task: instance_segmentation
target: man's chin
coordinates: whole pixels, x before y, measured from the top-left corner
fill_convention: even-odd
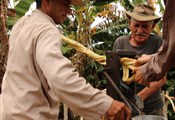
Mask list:
[[[148,40],[144,37],[137,37],[135,40],[139,42],[144,42]]]
[[[59,21],[54,23],[56,23],[56,25],[61,24],[63,24],[64,21]]]
[[[138,45],[141,45],[146,44],[144,43],[148,40],[142,39],[136,39],[136,41]]]
[[[140,41],[136,43],[139,45],[144,45],[146,41]]]

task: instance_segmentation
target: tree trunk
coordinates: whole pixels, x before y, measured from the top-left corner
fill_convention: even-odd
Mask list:
[[[3,77],[5,72],[7,59],[8,49],[8,43],[7,28],[6,24],[7,10],[7,0],[2,0],[0,3],[0,94],[1,92],[1,85]]]

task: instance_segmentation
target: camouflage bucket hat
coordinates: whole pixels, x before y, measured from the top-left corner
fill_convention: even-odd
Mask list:
[[[126,11],[126,16],[130,19],[132,18],[138,21],[154,21],[156,23],[162,18],[160,17],[155,15],[154,10],[155,9],[150,6],[145,4],[140,4],[135,6],[133,11],[132,12],[128,11]]]
[[[85,6],[85,2],[81,0],[71,0],[71,3],[72,5]]]

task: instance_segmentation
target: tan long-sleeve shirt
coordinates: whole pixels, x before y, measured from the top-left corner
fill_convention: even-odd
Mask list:
[[[77,73],[69,60],[62,55],[61,50],[61,41],[60,34],[61,34],[50,17],[38,10],[35,10],[31,15],[25,16],[16,23],[12,30],[10,37],[10,46],[7,67],[6,72],[4,76],[2,85],[1,106],[1,114],[0,118],[3,120],[57,120],[59,111],[59,102],[62,101],[68,105],[75,112],[82,116],[87,120],[100,120],[101,116],[105,113],[110,106],[113,99],[105,94],[98,90],[93,88],[90,84],[86,84],[86,81]]]

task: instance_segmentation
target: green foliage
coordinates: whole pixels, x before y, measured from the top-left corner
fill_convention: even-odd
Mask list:
[[[64,44],[63,44],[62,48],[62,52],[64,55],[65,56],[68,58],[69,58],[75,54],[75,49],[73,49],[70,45]]]
[[[8,17],[7,20],[7,24],[10,30],[14,24],[23,16],[24,16],[27,11],[29,10],[30,6],[34,1],[35,0],[18,0],[18,4],[16,5],[14,9],[15,9],[16,13],[16,17]]]
[[[85,67],[83,76],[86,78],[87,82],[89,82],[92,86],[96,88],[101,89],[101,90],[106,88],[106,79],[103,75],[103,73],[104,67],[98,63],[91,60],[90,59],[88,63]]]
[[[134,4],[128,0],[121,0],[120,4],[127,10],[131,11],[134,7]]]
[[[102,6],[108,4],[112,2],[119,1],[117,0],[95,0],[92,5],[97,6]]]
[[[161,0],[157,0],[157,4],[159,5],[160,11],[159,11],[162,15],[164,11],[164,9],[163,5],[161,1]]]
[[[169,92],[169,96],[174,96],[175,94],[175,88],[174,90],[175,86],[175,69],[172,70],[167,73],[167,81],[165,86],[164,84],[164,88],[163,86],[162,90],[167,91]],[[169,103],[168,107],[168,111],[167,115],[169,120],[175,120],[175,114],[171,105]]]
[[[132,0],[132,4],[135,5],[142,3],[145,3],[147,1],[143,0]]]
[[[173,70],[169,72],[168,71],[167,78],[166,86],[163,87],[163,89],[169,91],[169,92],[171,96],[175,95],[175,89],[174,91],[175,85],[175,70]]]
[[[99,28],[100,30],[93,35],[92,36],[93,43],[102,42],[104,43],[96,46],[95,47],[97,48],[105,51],[108,50],[112,50],[113,44],[117,37],[118,38],[120,36],[130,33],[129,32],[127,21],[124,17],[124,19],[122,18],[118,18],[115,22],[115,24],[111,24],[111,25],[104,27],[106,28],[100,29],[103,28],[99,26]]]

